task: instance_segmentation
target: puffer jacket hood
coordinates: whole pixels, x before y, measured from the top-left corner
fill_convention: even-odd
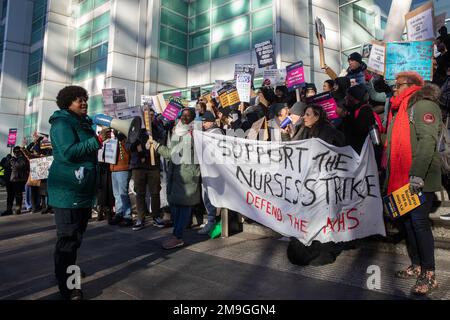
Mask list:
[[[425,85],[419,90],[412,95],[409,101],[409,105],[411,106],[419,101],[423,100],[427,100],[437,103],[435,104],[439,104],[439,100],[440,94],[441,93],[440,89],[437,85],[430,83],[425,83]]]
[[[92,125],[92,120],[88,117],[81,117],[70,111],[63,109],[65,110],[59,110],[55,111],[49,119],[49,123],[52,124],[55,120],[63,118],[72,120],[76,120],[86,122],[91,125]]]

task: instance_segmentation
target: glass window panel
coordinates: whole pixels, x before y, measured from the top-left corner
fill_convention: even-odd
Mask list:
[[[273,27],[271,26],[266,28],[255,31],[252,32],[252,45],[254,46],[255,44],[263,42],[267,40],[273,40]]]
[[[195,50],[191,51],[189,54],[189,66],[205,62],[208,62],[210,59],[210,50],[209,46],[208,46]]]
[[[267,25],[271,25],[273,24],[273,20],[272,7],[268,7],[268,8],[257,12],[252,15],[252,29],[256,29]]]
[[[85,50],[89,48],[91,45],[91,38],[89,37],[84,39],[83,39],[77,42],[76,47],[76,52],[80,52]]]
[[[187,19],[180,16],[167,10],[163,7],[161,10],[161,24],[163,24],[177,29],[186,33],[188,32],[188,28]]]
[[[108,43],[105,43],[101,45],[93,48],[92,50],[91,48],[91,61],[95,61],[100,59],[106,57],[108,53]]]
[[[92,21],[90,21],[82,25],[78,28],[76,32],[77,36],[77,42],[78,40],[91,35],[92,25]]]
[[[90,51],[87,51],[75,56],[75,62],[74,60],[75,68],[86,65],[90,63]]]
[[[210,23],[210,13],[209,11],[203,14],[202,14],[190,19],[189,22],[189,32],[195,32],[198,30],[200,30],[209,27]]]
[[[224,4],[228,2],[230,2],[230,0],[213,0],[213,7],[216,7]]]
[[[34,30],[31,35],[31,45],[32,45],[43,39],[44,33],[44,29],[42,28],[40,29]]]
[[[32,30],[35,30],[40,28],[43,27],[44,23],[44,21],[45,21],[43,17],[42,17],[38,19],[32,23]]]
[[[94,0],[94,8],[96,8],[109,1],[110,0]]]
[[[186,51],[167,45],[163,43],[160,43],[160,52],[159,54],[161,59],[173,62],[178,64],[185,65],[186,65],[187,55]]]
[[[91,76],[94,76],[98,74],[106,72],[107,66],[107,59],[105,58],[96,62],[91,65]]]
[[[39,4],[35,3],[33,9],[33,19],[36,19],[44,15],[45,15],[46,7],[46,3]]]
[[[39,61],[39,62],[34,63],[29,65],[28,70],[28,74],[30,75],[39,71],[40,71],[42,64],[43,63]]]
[[[177,31],[173,29],[168,28],[164,26],[160,26],[160,41],[177,46],[183,48],[187,48],[187,35]]]
[[[97,31],[107,26],[109,26],[110,19],[110,15],[109,11],[97,17],[93,20],[93,32]]]
[[[30,86],[40,82],[41,74],[40,72],[33,74],[28,76],[28,78],[27,85]]]
[[[213,23],[218,23],[246,13],[249,11],[249,1],[243,0],[236,0],[234,1],[229,3],[222,7],[214,9],[212,12],[212,19]]]
[[[41,60],[42,58],[42,49],[41,49],[34,51],[30,53],[29,62],[29,64],[32,64],[37,62]]]
[[[191,3],[190,5],[189,16],[191,17],[199,14],[202,13],[207,10],[210,9],[210,0],[198,0],[196,1]]]
[[[86,66],[84,66],[77,69],[75,69],[74,74],[73,80],[76,81],[81,81],[86,79],[90,77],[90,66],[88,65]]]
[[[189,8],[187,1],[173,0],[162,0],[161,2],[162,6],[170,9],[174,11],[183,15],[184,16],[188,16],[188,12]]]
[[[103,103],[102,97],[101,95],[98,95],[94,96],[90,96],[88,102],[88,114],[91,115],[100,114],[98,113],[103,113],[104,108]]]
[[[271,5],[272,4],[272,0],[253,0],[252,3],[252,10],[256,10],[265,6]]]
[[[247,16],[240,17],[229,22],[217,26],[212,29],[212,36],[211,41],[212,43],[219,42],[226,38],[233,36],[237,36],[244,33],[249,31],[249,15],[245,15]]]
[[[210,34],[209,30],[207,30],[205,31],[199,32],[190,36],[190,49],[198,48],[210,43]]]
[[[249,50],[250,48],[250,34],[248,33],[243,35],[223,41],[219,43],[212,44],[211,55],[212,59],[224,57],[244,51]]]
[[[109,28],[105,28],[97,32],[92,35],[92,44],[93,46],[97,44],[108,40],[109,38]]]
[[[91,11],[92,11],[93,7],[93,0],[86,0],[81,3],[79,8],[80,16],[81,16]]]

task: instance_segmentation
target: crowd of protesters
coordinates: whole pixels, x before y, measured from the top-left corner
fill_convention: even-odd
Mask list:
[[[191,224],[193,212],[207,212],[207,223],[197,232],[202,235],[210,234],[216,224],[218,209],[211,204],[207,190],[202,187],[200,168],[194,161],[194,141],[192,133],[196,124],[204,131],[216,134],[225,134],[230,130],[248,130],[264,117],[267,122],[267,136],[263,139],[271,141],[293,141],[318,138],[334,146],[350,146],[359,154],[370,131],[375,129],[382,137],[382,143],[374,146],[383,194],[388,194],[408,183],[412,193],[424,192],[427,202],[399,220],[398,227],[404,232],[412,265],[396,273],[396,277],[418,279],[412,290],[418,294],[427,294],[436,287],[433,235],[428,217],[433,203],[434,192],[441,190],[441,183],[449,190],[449,178],[441,173],[438,143],[443,121],[447,117],[450,104],[450,42],[445,28],[440,29],[441,36],[435,42],[440,55],[435,58],[435,69],[433,81],[427,82],[416,72],[400,72],[394,81],[386,81],[380,76],[368,71],[361,55],[356,51],[348,56],[349,68],[340,77],[327,65],[324,70],[331,78],[322,84],[306,83],[299,95],[281,84],[276,87],[263,86],[253,91],[251,102],[224,108],[210,94],[199,97],[195,108],[182,108],[176,121],[169,121],[149,108],[152,135],[143,128],[137,140],[130,143],[123,133],[105,127],[97,135],[88,116],[88,92],[79,86],[68,86],[60,91],[57,98],[58,109],[50,119],[50,137],[52,148],[42,146],[47,137],[37,134],[32,144],[25,147],[15,147],[12,154],[1,160],[2,175],[7,191],[7,210],[1,215],[20,214],[23,206],[22,193],[27,190],[31,212],[54,212],[58,238],[55,251],[55,271],[61,293],[65,299],[82,299],[82,291],[66,289],[67,267],[76,263],[77,251],[94,208],[100,220],[106,219],[109,224],[140,230],[147,225],[146,218],[156,227],[173,227],[173,236],[162,244],[164,250],[184,246],[183,231]],[[315,265],[333,262],[341,251],[355,244],[316,243],[306,246],[292,238],[288,250],[289,261],[302,265],[311,264]],[[54,159],[47,180],[31,181],[29,159],[52,155]],[[331,121],[320,105],[309,103],[310,98],[318,94],[318,87],[331,94],[336,102],[338,118]],[[98,151],[113,132],[118,141],[117,160],[115,164],[98,164]],[[161,209],[162,171],[165,172],[169,210]],[[129,190],[134,191],[135,210]],[[288,116],[290,120],[288,126],[281,126]],[[170,218],[164,218],[164,211],[170,211]],[[174,155],[181,157],[176,163],[172,161]],[[442,219],[450,220],[449,215],[442,215]]]

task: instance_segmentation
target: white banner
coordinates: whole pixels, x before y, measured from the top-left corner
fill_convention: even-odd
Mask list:
[[[378,173],[372,145],[368,137],[360,156],[351,147],[337,148],[317,139],[289,142],[275,142],[253,141],[244,139],[194,131],[196,152],[200,163],[203,184],[213,205],[238,212],[255,221],[264,225],[285,236],[294,236],[307,245],[315,239],[323,243],[331,241],[336,242],[348,241],[377,234],[385,235],[382,200],[380,195]]]
[[[48,179],[49,169],[53,161],[53,156],[47,156],[49,157],[44,157],[31,159],[29,160],[30,164],[30,171],[31,179],[34,180]]]

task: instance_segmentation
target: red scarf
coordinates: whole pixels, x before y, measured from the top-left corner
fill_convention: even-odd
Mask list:
[[[393,125],[390,144],[389,170],[388,193],[389,194],[409,183],[409,174],[412,163],[412,152],[410,136],[409,116],[407,110],[410,98],[416,92],[422,88],[419,86],[413,86],[403,91],[400,95],[391,98],[391,110],[389,114],[389,122]],[[391,122],[393,115],[392,110],[398,110],[394,123]]]

